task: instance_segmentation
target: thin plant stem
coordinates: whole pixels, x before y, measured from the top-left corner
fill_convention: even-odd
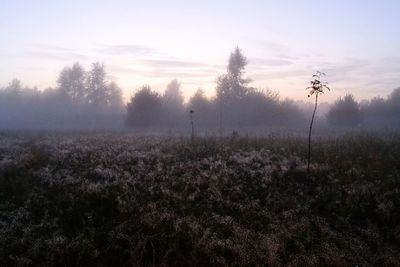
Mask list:
[[[315,100],[315,104],[311,120],[310,125],[308,139],[308,158],[307,167],[307,171],[308,175],[310,173],[310,169],[311,153],[311,137],[313,124],[316,111],[318,102],[318,93],[314,95],[316,96]]]
[[[191,109],[190,114],[191,130],[191,140],[193,143],[194,139],[194,128],[193,115],[194,111],[192,110]]]

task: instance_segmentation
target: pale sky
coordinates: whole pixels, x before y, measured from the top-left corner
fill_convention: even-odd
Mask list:
[[[176,78],[180,81],[186,98],[200,87],[210,96],[214,94],[216,77],[225,72],[230,52],[238,45],[250,61],[245,75],[253,79],[252,86],[277,91],[282,98],[289,97],[298,100],[307,100],[305,88],[314,71],[319,70],[326,72],[332,92],[324,96],[325,100],[330,101],[348,92],[354,94],[358,100],[367,99],[376,95],[385,96],[400,84],[400,0],[356,0],[316,1],[310,0],[230,1],[118,1],[82,0],[68,1],[0,0],[0,86],[7,85],[11,79],[18,78],[25,84],[43,89],[49,86],[55,86],[57,77],[63,67],[78,61],[88,69],[92,62],[99,61],[105,64],[110,80],[116,81],[123,89],[126,98],[143,84],[148,84],[161,93],[169,81]]]

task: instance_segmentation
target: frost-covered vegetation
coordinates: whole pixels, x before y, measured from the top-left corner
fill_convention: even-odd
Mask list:
[[[263,138],[197,138],[193,142],[186,138],[135,137],[128,134],[104,133],[43,133],[2,132],[0,136],[0,266],[268,266],[399,266],[400,258],[400,139],[398,134],[364,133],[342,135],[338,137],[320,136],[315,138],[310,177],[306,173],[307,141],[305,137],[277,137],[273,135]]]

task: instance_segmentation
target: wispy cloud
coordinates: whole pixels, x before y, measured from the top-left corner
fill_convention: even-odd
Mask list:
[[[151,72],[150,71],[149,76],[161,77],[182,78],[208,78],[216,76],[217,74],[218,73],[206,70],[199,71],[199,70],[194,71],[180,70],[159,70],[157,71]]]
[[[150,78],[159,77],[159,78],[163,77],[167,78],[168,77],[174,78],[209,77],[216,76],[217,72],[215,69],[206,67],[183,67],[179,65],[181,67],[176,67],[178,65],[174,65],[175,67],[169,67],[170,65],[163,67],[153,67],[147,68],[150,66],[132,67],[128,67],[121,65],[111,66],[112,70],[121,74],[130,75],[139,75],[143,77]]]
[[[362,73],[371,63],[366,60],[353,58],[349,58],[342,62],[333,62],[322,65],[320,70],[325,73],[329,74],[329,80],[332,82],[336,82],[349,79],[358,77],[360,73]]]
[[[304,76],[309,74],[306,70],[302,69],[293,69],[295,70],[278,71],[280,72],[275,71],[267,72],[257,72],[251,73],[250,77],[253,79],[267,80],[268,79],[282,79],[298,77]]]
[[[171,68],[219,68],[222,66],[218,65],[214,65],[206,63],[189,61],[176,60],[172,59],[165,59],[159,58],[161,59],[143,59],[137,60],[144,65],[153,67],[162,68],[166,67]]]
[[[332,62],[329,67],[326,67],[321,70],[327,73],[327,77],[330,81],[331,85],[335,92],[339,92],[338,97],[342,94],[350,92],[356,95],[363,95],[363,98],[368,98],[377,95],[388,95],[392,90],[400,85],[400,78],[398,74],[400,71],[400,60],[396,57],[385,57],[387,58],[371,59],[365,60],[367,59],[348,58],[340,62]]]
[[[270,51],[279,52],[286,52],[290,50],[288,46],[282,43],[270,41],[268,40],[258,40],[257,43],[263,48]]]
[[[77,49],[74,49],[62,47],[43,44],[38,44],[40,45],[33,45],[28,52],[28,53],[31,57],[35,57],[43,59],[58,60],[63,60],[61,61],[69,60],[73,61],[80,60],[86,60],[90,59],[90,56],[89,56],[83,52]]]
[[[62,52],[76,52],[77,50],[78,49],[63,47],[54,45],[44,44],[35,44],[31,46],[31,48],[37,50],[41,51],[46,50],[44,51]]]
[[[128,66],[125,64],[115,64],[112,66],[112,70],[124,75],[132,75],[139,76],[143,78],[168,78],[193,79],[209,79],[217,75],[221,69],[225,69],[224,65],[217,65],[204,62],[182,60],[178,58],[172,58],[159,50],[147,46],[132,44],[128,44],[126,45],[111,45],[103,46],[100,50],[111,57],[117,57],[124,56],[128,57],[132,65]]]
[[[283,66],[292,65],[293,63],[293,61],[286,59],[274,59],[256,58],[249,58],[249,63],[253,65],[257,65],[257,67],[264,66]]]
[[[40,59],[60,60],[64,61],[67,60],[73,61],[82,60],[87,60],[91,57],[89,57],[83,54],[77,53],[57,53],[45,51],[33,51],[28,53],[30,54],[28,55],[35,57],[42,58]]]
[[[148,46],[133,44],[124,44],[122,45],[105,45],[99,49],[101,53],[104,53],[112,55],[153,55],[159,53],[155,49]]]
[[[131,67],[124,64],[114,64],[111,66],[112,70],[124,75],[133,75],[151,79],[152,78],[162,78],[199,79],[214,79],[225,67],[221,65],[217,65],[194,61],[187,61],[176,59],[158,57],[160,58],[141,57],[133,60],[134,63]]]

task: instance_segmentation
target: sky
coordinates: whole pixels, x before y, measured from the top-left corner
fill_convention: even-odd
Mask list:
[[[180,1],[132,1],[72,0],[68,1],[22,0],[1,0],[0,8],[0,86],[5,86],[14,78],[20,79],[24,84],[42,89],[56,86],[57,75],[66,66],[79,62],[88,70],[93,62],[99,61],[105,64],[109,81],[117,82],[127,98],[145,83],[161,93],[171,79],[179,79],[185,98],[189,98],[198,88],[202,88],[209,97],[215,93],[216,78],[225,72],[230,52],[238,45],[249,61],[245,75],[253,80],[251,86],[278,92],[281,97],[307,101],[306,88],[313,73],[318,70],[326,73],[325,81],[329,82],[332,91],[322,97],[328,102],[348,93],[354,94],[357,99],[368,99],[378,95],[385,97],[395,88],[400,86],[400,0],[355,0],[317,1],[313,0],[247,1],[226,0]]]

